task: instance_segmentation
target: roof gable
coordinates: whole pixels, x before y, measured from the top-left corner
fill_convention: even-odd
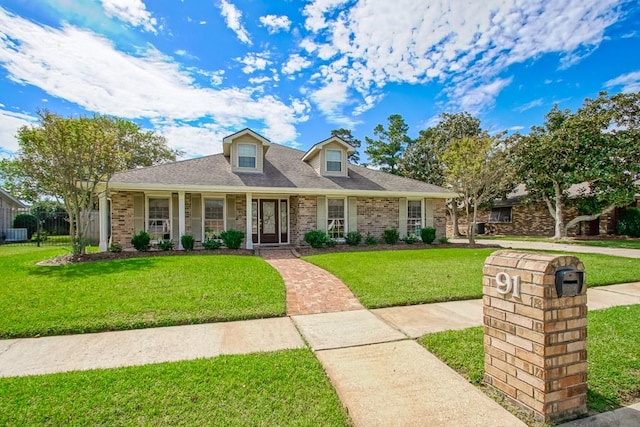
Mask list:
[[[319,151],[323,149],[325,145],[336,143],[342,145],[348,154],[355,152],[355,148],[339,137],[334,135],[329,138],[313,145],[303,156],[302,161],[307,161],[314,157]]]
[[[231,146],[234,140],[241,138],[245,136],[249,136],[261,143],[264,148],[264,153],[267,153],[268,148],[271,144],[270,140],[269,140],[256,132],[248,128],[246,128],[233,134],[227,136],[223,138],[223,153],[225,156],[229,156],[231,151]]]

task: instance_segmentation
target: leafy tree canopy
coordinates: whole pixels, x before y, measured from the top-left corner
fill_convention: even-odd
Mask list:
[[[374,129],[374,138],[365,137],[367,145],[365,152],[368,156],[372,165],[380,167],[380,170],[399,175],[398,162],[406,146],[413,141],[406,135],[409,128],[400,114],[393,114],[388,117],[388,126],[386,130],[382,124],[378,124]]]

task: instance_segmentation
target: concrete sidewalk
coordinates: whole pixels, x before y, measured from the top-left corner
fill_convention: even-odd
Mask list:
[[[541,242],[512,240],[490,239],[483,239],[476,239],[476,244],[483,245],[496,245],[505,248],[522,249],[548,251],[559,251],[575,253],[582,253],[599,254],[633,258],[640,258],[640,249],[630,249],[590,246],[575,244],[568,244]],[[468,239],[457,239],[450,239],[450,243],[468,243]]]

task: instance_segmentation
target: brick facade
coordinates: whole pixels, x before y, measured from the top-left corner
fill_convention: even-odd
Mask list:
[[[372,198],[358,197],[356,201],[358,230],[364,237],[369,233],[377,238],[381,238],[384,230],[392,228],[398,229],[399,223],[399,199],[391,197],[387,198]],[[131,248],[130,241],[134,233],[134,217],[144,218],[145,212],[134,212],[134,196],[140,196],[145,200],[144,193],[124,192],[114,192],[111,195],[112,233],[112,242],[121,244],[123,248]],[[292,244],[297,246],[303,244],[304,235],[309,231],[317,229],[317,196],[290,196],[289,201],[289,210],[290,240]],[[445,235],[446,219],[446,209],[443,199],[432,200],[433,212],[433,225],[436,229],[437,239]],[[234,218],[235,228],[244,231],[246,226],[246,196],[242,194],[228,196],[234,199],[236,208]],[[192,193],[185,193],[185,234],[192,234]],[[174,211],[173,218],[177,221],[178,213]]]

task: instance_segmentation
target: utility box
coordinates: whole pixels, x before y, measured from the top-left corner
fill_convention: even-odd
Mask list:
[[[488,257],[483,268],[483,308],[485,359],[485,383],[496,389],[510,401],[533,415],[536,420],[546,422],[567,419],[586,413],[587,373],[587,302],[584,266],[577,257],[507,250],[500,250]]]

